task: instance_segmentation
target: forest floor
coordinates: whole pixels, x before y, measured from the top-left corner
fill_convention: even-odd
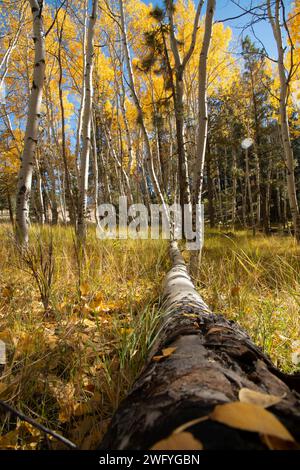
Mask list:
[[[160,317],[159,304],[163,278],[170,266],[167,241],[156,240],[97,240],[93,229],[89,233],[84,264],[70,228],[56,227],[52,229],[35,227],[31,228],[31,247],[26,256],[20,255],[14,246],[8,225],[0,224],[0,339],[6,344],[7,364],[0,367],[0,397],[25,414],[68,438],[84,449],[94,449],[105,431],[113,412],[130,387],[141,369],[148,350],[155,337],[155,330]],[[227,234],[207,230],[203,254],[201,274],[196,284],[201,294],[211,309],[239,322],[262,349],[270,355],[276,366],[289,373],[299,369],[300,357],[299,334],[300,330],[300,250],[291,237],[278,235],[267,238],[259,234],[254,238],[246,231]],[[13,449],[65,448],[63,444],[53,439],[46,441],[43,433],[0,409],[0,448]],[[50,298],[50,307],[46,312],[40,298],[37,281]],[[53,281],[49,284],[45,275],[53,265],[54,269]],[[190,252],[184,252],[187,261]]]

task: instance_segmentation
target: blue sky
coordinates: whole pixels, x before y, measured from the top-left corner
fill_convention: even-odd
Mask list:
[[[262,21],[254,27],[254,33],[263,43],[268,53],[272,57],[276,56],[276,47],[270,26],[267,21]],[[232,0],[216,0],[216,12],[215,16],[216,20],[221,20],[227,18],[236,16],[242,14],[243,10],[234,4]],[[260,45],[253,35],[252,30],[248,28],[247,32],[242,33],[242,29],[246,24],[250,22],[251,15],[246,15],[238,19],[230,21],[226,21],[226,25],[230,26],[233,32],[234,39],[238,39],[241,34],[248,34]],[[236,4],[239,2],[242,7],[247,8],[251,4],[251,0],[234,0]],[[155,5],[163,4],[162,0],[144,0],[147,4],[151,3]],[[292,0],[284,0],[287,14],[291,8]],[[252,0],[252,5],[262,4],[264,0]],[[203,13],[205,11],[206,4],[204,5]]]

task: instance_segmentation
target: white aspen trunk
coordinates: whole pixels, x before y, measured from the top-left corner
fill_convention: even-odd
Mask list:
[[[256,188],[257,192],[256,205],[256,222],[257,226],[259,226],[261,217],[261,203],[260,184],[260,168],[259,159],[256,153],[255,157],[256,163]]]
[[[109,151],[114,160],[114,161],[124,178],[126,185],[127,189],[126,194],[128,198],[129,203],[132,204],[133,200],[132,201],[132,196],[130,182],[127,174],[125,170],[118,157],[113,145],[112,138],[110,130],[105,124],[102,120],[102,125],[108,146]]]
[[[37,181],[37,190],[38,202],[37,209],[39,213],[38,215],[38,219],[42,226],[45,222],[45,212],[43,196],[42,187],[42,180],[40,166],[37,156],[36,154],[35,156],[36,177]]]
[[[196,204],[201,204],[203,183],[205,156],[207,139],[208,121],[207,96],[207,58],[211,40],[213,20],[216,3],[216,0],[208,0],[206,11],[204,35],[199,59],[198,72],[198,118],[196,138],[196,156],[194,172],[195,175],[193,185],[193,199]],[[197,277],[201,255],[201,250],[198,250],[192,258],[190,267],[193,277]]]
[[[233,162],[232,173],[232,226],[233,230],[235,228],[236,214],[236,204],[237,184],[237,155],[236,148],[232,148],[232,158]]]
[[[175,33],[175,27],[173,18],[174,8],[174,4],[173,0],[167,0],[166,5],[169,22],[169,29],[170,43],[175,65],[175,86],[173,86],[173,97],[175,113],[176,132],[178,163],[179,192],[180,203],[182,207],[185,204],[191,205],[191,198],[189,180],[189,175],[187,157],[185,149],[184,134],[184,84],[183,79],[186,66],[191,57],[195,47],[199,19],[204,1],[200,0],[196,11],[193,28],[191,43],[188,50],[183,59],[181,59],[178,46],[178,42]],[[182,212],[182,224],[184,227],[184,212]]]
[[[94,213],[95,217],[96,225],[99,226],[99,218],[98,207],[99,203],[98,199],[99,195],[99,171],[98,167],[97,148],[96,135],[95,120],[93,115],[92,122],[93,146],[93,158],[94,180],[94,200],[95,208]]]
[[[54,153],[52,149],[51,136],[50,115],[49,103],[47,97],[47,91],[46,92],[46,104],[47,126],[47,140],[48,150],[45,161],[47,171],[49,176],[50,182],[50,192],[51,198],[50,196],[51,208],[51,224],[56,225],[58,221],[58,209],[57,205],[56,184],[56,180],[54,172]],[[47,86],[46,89],[47,90]]]
[[[295,176],[295,168],[293,152],[290,136],[287,109],[287,101],[289,93],[289,80],[286,75],[286,71],[284,63],[284,58],[285,50],[283,46],[280,21],[280,0],[276,0],[275,5],[275,12],[273,14],[270,0],[268,0],[267,3],[269,20],[272,27],[274,37],[276,42],[278,55],[278,70],[280,82],[280,126],[284,154],[287,171],[287,186],[289,202],[294,226],[294,234],[297,242],[300,242],[300,218],[299,209],[296,191]]]
[[[152,153],[148,134],[145,125],[143,113],[141,105],[136,91],[132,66],[129,48],[127,38],[127,32],[123,0],[119,0],[120,15],[121,23],[121,32],[126,65],[129,81],[130,93],[134,102],[138,115],[138,122],[140,126],[143,135],[146,152],[147,164],[156,191],[159,199],[163,207],[166,215],[167,211],[165,201],[157,178],[154,166],[153,157]]]
[[[83,114],[85,98],[85,80],[83,76],[81,91],[81,99],[78,119],[78,123],[76,137],[75,156],[77,175],[79,180],[79,161],[80,147],[82,132],[82,128]],[[88,2],[89,1],[85,0],[84,15],[84,26],[82,46],[83,54],[83,70],[86,71],[86,41],[87,29],[88,7]]]
[[[250,210],[251,223],[253,232],[253,235],[255,235],[255,220],[253,206],[253,201],[251,183],[250,179],[249,162],[249,150],[247,147],[245,150],[245,183],[247,188],[249,200]]]
[[[83,117],[83,145],[81,157],[79,189],[78,220],[78,236],[81,241],[85,240],[86,235],[87,203],[88,179],[89,161],[91,146],[91,129],[92,109],[93,87],[92,75],[93,73],[94,49],[93,45],[96,19],[97,16],[98,0],[93,0],[92,7],[92,12],[89,20],[87,36],[86,66],[85,73],[85,99]]]
[[[33,21],[33,37],[35,53],[34,62],[34,69],[32,87],[30,94],[28,112],[28,116],[24,140],[24,146],[20,170],[19,169],[16,200],[16,234],[18,242],[22,245],[28,243],[29,205],[31,191],[34,156],[36,149],[38,134],[38,128],[40,117],[40,113],[45,70],[45,46],[42,11],[43,9],[43,1],[29,0],[31,8]]]
[[[67,9],[65,9],[60,29],[58,36],[58,53],[57,57],[59,69],[59,79],[58,81],[59,97],[61,116],[61,126],[62,146],[61,144],[62,151],[62,155],[65,173],[65,179],[66,199],[69,219],[72,224],[76,225],[76,207],[75,200],[72,187],[72,181],[71,174],[68,163],[67,154],[66,130],[65,107],[63,97],[63,72],[62,49],[62,43],[63,39],[64,27],[67,15]]]
[[[199,60],[198,75],[198,124],[196,138],[196,151],[195,174],[193,190],[195,197],[195,201],[200,204],[202,199],[203,179],[205,156],[207,137],[208,121],[207,98],[207,58],[211,40],[213,19],[216,4],[216,0],[208,0],[206,12],[204,37]]]
[[[123,119],[124,123],[127,143],[128,151],[128,167],[127,169],[129,175],[130,173],[132,168],[133,162],[133,149],[131,136],[128,121],[127,119],[126,106],[125,100],[126,94],[124,83],[124,74],[122,69],[121,77],[120,77],[122,93],[119,93],[120,99],[120,105]],[[122,49],[122,51],[122,58],[123,60],[123,55],[124,53]],[[119,65],[122,67],[122,64]],[[117,81],[117,76],[116,79]]]

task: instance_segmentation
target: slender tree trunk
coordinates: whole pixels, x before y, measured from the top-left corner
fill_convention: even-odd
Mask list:
[[[58,38],[59,45],[57,58],[59,67],[59,82],[58,80],[59,97],[61,116],[61,125],[62,147],[62,155],[65,174],[66,200],[69,216],[71,224],[76,224],[76,210],[73,192],[72,187],[71,176],[67,159],[66,144],[65,119],[65,110],[63,98],[63,77],[62,54],[62,45],[64,26],[65,21],[67,13],[67,10],[65,10]]]
[[[98,0],[93,0],[92,7],[92,12],[89,20],[87,36],[86,64],[85,75],[85,99],[83,117],[83,146],[81,156],[79,193],[78,214],[78,238],[84,243],[86,237],[87,223],[86,225],[87,213],[87,201],[88,183],[89,161],[91,146],[91,130],[92,110],[93,88],[93,71],[94,51],[93,40],[94,42],[95,25],[97,16]]]
[[[93,159],[94,181],[94,202],[95,208],[94,212],[96,224],[98,227],[100,222],[99,217],[98,211],[99,201],[99,179],[98,158],[98,153],[96,137],[96,133],[95,120],[93,115],[92,124],[93,146]]]
[[[210,228],[214,228],[215,226],[215,210],[214,203],[213,186],[213,182],[211,174],[211,163],[212,159],[211,158],[210,145],[208,140],[207,145],[207,156],[206,165],[207,181],[208,203],[208,210],[209,216]]]
[[[253,201],[251,184],[249,166],[249,150],[250,149],[246,148],[245,153],[245,183],[247,188],[249,201],[250,212],[251,224],[254,237],[256,232],[255,227],[255,219],[253,205]]]
[[[287,103],[289,92],[289,79],[286,75],[284,51],[282,40],[280,12],[281,8],[280,0],[275,0],[275,13],[273,14],[270,0],[267,0],[269,20],[270,21],[277,47],[278,57],[278,70],[280,82],[280,127],[284,153],[287,170],[287,185],[290,208],[292,216],[294,228],[294,234],[297,242],[300,242],[300,216],[296,191],[295,174],[295,168],[293,152],[290,136],[287,109]]]
[[[211,312],[196,290],[189,276],[183,259],[175,243],[172,243],[170,252],[173,265],[166,278],[163,291],[164,305],[164,314],[157,338],[142,372],[129,394],[118,409],[101,444],[100,449],[121,450],[136,449],[149,449],[159,441],[166,438],[181,425],[200,442],[204,449],[266,449],[258,430],[252,429],[244,415],[246,407],[249,414],[268,413],[259,406],[239,402],[241,389],[248,389],[267,395],[271,394],[281,398],[271,409],[270,413],[285,425],[287,431],[286,437],[293,445],[293,439],[300,440],[300,403],[299,394],[292,389],[300,386],[300,376],[288,376],[277,370],[269,359],[251,341],[249,337],[237,324]],[[234,418],[224,422],[216,419],[216,412],[228,405],[235,408]],[[160,449],[200,449],[197,447],[166,447],[162,444]],[[243,422],[251,432],[242,431],[238,424]],[[224,414],[232,418],[233,414],[228,413]]]
[[[216,3],[216,0],[208,0],[207,4],[205,20],[204,35],[199,59],[198,72],[198,114],[196,140],[196,158],[194,171],[193,198],[194,204],[202,204],[202,196],[206,147],[207,140],[208,122],[207,93],[207,63],[208,53],[211,41],[213,20]],[[191,269],[193,276],[197,276],[198,272],[201,255],[201,249],[199,249],[192,258]],[[196,206],[193,209],[193,217],[195,220],[196,214]],[[194,227],[197,225],[194,221]]]
[[[41,225],[44,225],[45,221],[45,212],[43,196],[42,184],[42,180],[40,166],[37,156],[36,154],[35,156],[35,162],[36,174],[37,192],[38,202],[37,206],[38,214],[38,219]]]
[[[260,184],[260,168],[259,159],[256,153],[255,157],[256,165],[256,190],[257,194],[256,199],[256,223],[259,228],[261,217],[261,203]]]
[[[207,137],[208,123],[207,94],[207,63],[208,53],[210,45],[212,33],[212,27],[215,8],[216,0],[208,0],[206,13],[204,35],[199,61],[198,72],[198,118],[196,140],[196,154],[194,187],[193,191],[195,195],[195,201],[200,204],[202,199],[203,177],[205,157]]]
[[[12,203],[11,196],[9,189],[7,189],[6,193],[8,206],[10,222],[11,222],[13,229],[15,226],[14,215]]]
[[[158,198],[163,206],[166,214],[167,214],[167,211],[163,194],[160,187],[155,171],[153,159],[149,137],[146,128],[142,108],[136,91],[129,48],[127,38],[127,32],[125,14],[123,0],[119,0],[120,13],[121,25],[121,33],[122,37],[123,47],[129,82],[130,93],[136,108],[138,116],[138,122],[141,129],[144,140],[145,147],[147,160],[147,166],[153,182],[155,190],[157,194]]]
[[[173,84],[173,96],[175,116],[178,163],[179,193],[180,206],[183,208],[184,204],[191,205],[191,199],[188,166],[184,140],[184,83],[183,81],[185,68],[191,57],[195,47],[199,20],[203,4],[203,0],[199,0],[196,12],[194,22],[191,42],[187,52],[183,58],[181,59],[176,36],[173,16],[174,14],[174,4],[173,0],[166,0],[166,6],[169,24],[169,29],[170,43],[175,65],[175,87]],[[182,209],[182,225],[184,228],[184,212]],[[168,67],[170,63],[168,56],[167,55]],[[172,70],[169,77],[172,81]],[[165,50],[167,53],[167,49],[165,46]]]
[[[79,111],[77,129],[76,135],[75,158],[77,172],[78,178],[79,181],[79,160],[81,145],[82,130],[83,114],[85,99],[85,79],[84,74],[82,80],[80,106]],[[84,9],[84,19],[83,36],[82,43],[83,65],[83,70],[86,71],[86,40],[87,32],[88,10],[88,0],[85,0]]]
[[[29,0],[31,8],[33,21],[33,35],[35,55],[34,58],[34,69],[32,87],[30,94],[28,110],[28,116],[24,140],[24,148],[18,178],[16,201],[16,235],[18,242],[22,245],[28,243],[29,209],[34,158],[38,137],[38,129],[40,117],[43,86],[45,71],[45,47],[42,10],[43,12],[43,1]]]
[[[236,205],[237,185],[237,157],[236,148],[232,148],[232,159],[233,163],[232,168],[232,218],[231,216],[232,221],[232,225],[233,231],[235,227],[236,215]]]

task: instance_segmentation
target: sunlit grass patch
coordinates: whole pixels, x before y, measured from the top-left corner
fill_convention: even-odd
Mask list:
[[[269,354],[276,365],[288,373],[299,369],[299,365],[292,362],[292,353],[296,343],[300,336],[300,249],[292,238],[278,235],[267,237],[260,234],[253,238],[247,231],[227,234],[214,231],[207,231],[203,253],[201,274],[198,280],[198,286],[202,295],[211,308],[238,322],[247,330],[254,342],[261,346],[264,351]]]
[[[71,439],[83,448],[93,448],[99,441],[113,412],[130,387],[142,367],[160,315],[159,298],[163,276],[168,268],[167,242],[144,240],[98,240],[92,228],[88,235],[87,248],[79,264],[73,230],[68,227],[41,228],[34,225],[31,230],[31,243],[34,254],[39,252],[41,245],[46,250],[51,236],[53,240],[54,272],[50,297],[50,308],[45,311],[35,279],[15,248],[5,226],[1,226],[2,243],[0,249],[0,337],[7,345],[7,362],[0,380],[0,391],[1,397],[26,414],[37,418],[41,423]],[[16,419],[1,411],[1,427],[0,447],[26,449],[46,447],[46,443],[42,434],[38,432],[30,438]],[[64,448],[64,446],[52,440],[50,445],[54,448]]]

